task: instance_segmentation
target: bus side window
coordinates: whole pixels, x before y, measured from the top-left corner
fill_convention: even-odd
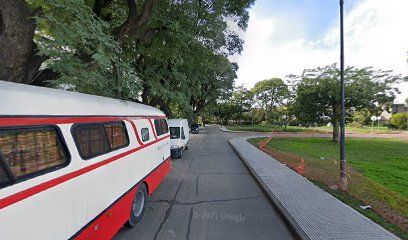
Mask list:
[[[81,124],[73,127],[73,132],[74,138],[80,154],[83,159],[89,159],[106,153],[110,151],[109,143],[103,125],[104,124]]]
[[[149,140],[149,129],[147,128],[142,128],[141,131],[142,141],[145,142]]]
[[[166,119],[155,119],[154,122],[155,127],[156,131],[156,135],[158,136],[162,135],[166,133],[168,133],[169,130],[168,127]]]
[[[11,172],[7,164],[4,159],[3,155],[2,154],[0,150],[0,188],[4,186],[6,186],[13,182],[15,182],[15,178],[13,174]]]
[[[2,169],[0,172],[0,184],[11,183],[17,181],[26,179],[58,168],[67,165],[69,161],[69,156],[65,148],[63,147],[62,142],[56,129],[52,127],[34,127],[32,128],[17,128],[0,130],[0,151],[2,155],[0,160]],[[8,182],[5,178],[9,178]]]
[[[162,134],[168,133],[169,130],[168,125],[166,119],[160,119],[161,126],[162,130]]]
[[[108,139],[111,149],[112,150],[120,148],[128,145],[129,143],[128,136],[127,138],[126,128],[123,122],[116,122],[112,123],[108,123],[104,124],[105,129]]]
[[[161,125],[159,119],[155,119],[154,122],[155,129],[156,131],[156,135],[159,136],[162,134]]]
[[[75,124],[73,127],[73,136],[80,155],[84,160],[87,160],[107,153],[127,146],[129,145],[129,140],[126,128],[123,122],[110,122],[106,123],[93,123]]]

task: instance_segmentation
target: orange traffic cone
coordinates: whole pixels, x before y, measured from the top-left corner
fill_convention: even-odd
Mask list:
[[[305,166],[304,159],[302,158],[300,163],[298,167],[297,166],[296,170],[299,174],[303,175],[305,171]]]

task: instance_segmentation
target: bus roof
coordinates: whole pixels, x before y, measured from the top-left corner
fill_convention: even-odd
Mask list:
[[[29,85],[0,81],[0,116],[36,115],[59,116],[165,116],[165,114],[156,108],[142,104],[116,99],[85,94],[56,89],[32,86]]]

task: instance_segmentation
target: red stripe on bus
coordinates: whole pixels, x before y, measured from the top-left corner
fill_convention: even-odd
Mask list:
[[[136,186],[120,197],[99,215],[88,223],[73,236],[69,239],[81,240],[104,239],[112,239],[125,222],[129,219],[133,200],[137,189],[144,181],[147,183],[149,191],[148,193],[150,196],[157,187],[167,175],[171,169],[170,156],[154,170],[149,174]]]
[[[164,137],[156,140],[152,142],[120,154],[107,159],[102,161],[86,167],[67,174],[45,182],[16,193],[7,197],[0,199],[0,209],[4,208],[34,195],[51,188],[79,176],[91,171],[108,164],[126,156],[149,146],[170,137],[168,135]]]
[[[131,124],[136,136],[137,142],[138,140],[139,145],[142,145],[140,146],[144,145],[141,141],[138,133],[137,128],[134,122],[132,120],[128,122],[132,123]]]
[[[152,119],[148,119],[149,122],[151,126],[155,139],[157,139],[157,137],[155,129],[153,126],[153,124],[151,120]]]
[[[132,189],[132,190],[122,197],[121,197],[119,201],[105,210],[104,214],[101,215],[85,228],[80,230],[77,236],[72,237],[68,239],[83,240],[91,240],[95,239],[102,240],[106,239],[107,240],[111,239],[126,222],[130,218],[130,214],[132,206],[133,199],[136,192],[138,185]]]
[[[104,117],[96,116],[77,116],[73,117],[67,116],[59,116],[55,117],[51,116],[45,116],[25,117],[0,117],[0,126],[13,126],[32,125],[55,124],[83,123],[94,122],[118,121],[121,120],[129,120],[127,121],[142,119],[147,119],[154,118],[152,119],[161,118],[165,118],[165,116],[130,116],[126,117],[114,116],[102,116]]]

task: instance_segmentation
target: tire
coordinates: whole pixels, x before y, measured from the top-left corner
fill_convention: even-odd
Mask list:
[[[146,186],[143,182],[136,191],[132,204],[130,211],[130,217],[127,223],[127,226],[134,228],[141,220],[144,214],[146,202],[147,202],[147,191]]]
[[[182,159],[183,155],[183,150],[181,150],[178,158],[181,159]]]
[[[185,150],[188,150],[188,145],[186,145]]]

